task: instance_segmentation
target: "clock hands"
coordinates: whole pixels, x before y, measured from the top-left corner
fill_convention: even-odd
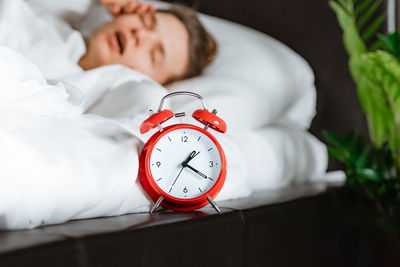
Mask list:
[[[185,166],[183,167],[188,167],[188,168],[196,173],[205,179],[209,178],[204,174],[199,171],[188,164],[186,163],[181,165]]]
[[[185,167],[182,167],[179,172],[172,185],[173,187],[176,182],[181,173],[184,168]]]
[[[171,186],[171,190],[172,189],[184,168],[187,167],[202,177],[206,179],[208,178],[206,175],[189,165],[188,163],[195,157],[200,153],[200,151],[196,153],[196,151],[192,151],[188,157],[181,163],[182,167],[179,172]]]
[[[186,160],[181,163],[182,167],[181,172],[183,169],[183,168],[187,167],[202,177],[206,179],[207,179],[207,176],[202,173],[188,164],[190,160],[191,160],[195,157],[200,153],[200,151],[196,153],[196,151],[193,151]]]
[[[184,167],[186,166],[183,166],[189,163],[189,161],[190,161],[200,153],[200,151],[196,153],[196,151],[192,151],[188,158],[180,164]]]
[[[172,184],[173,187],[179,177],[182,171],[186,166],[190,160],[191,160],[201,152],[196,153],[196,151],[192,151],[188,157],[189,158],[187,158],[181,163],[182,167],[179,172],[177,176]]]
[[[184,165],[186,164],[191,160],[197,155],[196,152],[197,151],[192,151],[186,160],[185,160],[181,163],[182,167],[186,167]]]

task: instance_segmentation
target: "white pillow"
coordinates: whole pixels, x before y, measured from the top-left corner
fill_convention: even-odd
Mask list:
[[[314,84],[314,77],[311,69],[304,59],[280,42],[262,33],[238,24],[206,15],[200,15],[201,20],[207,29],[214,37],[218,44],[218,51],[216,59],[205,71],[201,76],[174,83],[169,88],[174,91],[187,90],[197,92],[206,98],[208,104],[212,107],[218,107],[221,111],[220,115],[225,119],[230,127],[258,127],[278,121],[285,121],[303,128],[308,128],[315,113],[316,94]]]

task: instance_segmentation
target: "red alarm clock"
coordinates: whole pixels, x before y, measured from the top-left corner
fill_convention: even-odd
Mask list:
[[[226,176],[226,160],[224,152],[221,146],[214,136],[207,130],[211,128],[222,133],[226,132],[226,123],[216,115],[216,109],[209,113],[201,96],[191,92],[181,91],[168,94],[163,97],[158,110],[155,114],[151,111],[151,116],[141,124],[140,130],[142,134],[157,127],[158,131],[147,141],[141,153],[139,163],[139,175],[142,186],[155,203],[151,210],[152,213],[160,205],[176,211],[191,211],[202,207],[210,203],[219,214],[220,210],[214,200],[223,186]],[[171,110],[162,109],[165,99],[179,95],[186,95],[196,97],[201,101],[203,109],[197,110],[192,114],[193,118],[205,125],[204,128],[189,124],[175,124],[164,128],[160,125],[175,116],[184,116],[183,112],[174,114]]]

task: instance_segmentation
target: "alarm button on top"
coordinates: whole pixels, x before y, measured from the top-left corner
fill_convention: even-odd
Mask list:
[[[227,127],[225,122],[220,118],[214,114],[206,110],[202,109],[198,110],[196,110],[192,115],[195,119],[205,125],[209,124],[209,127],[219,132],[224,133],[226,132]]]
[[[168,120],[173,117],[174,117],[174,113],[172,111],[168,110],[163,110],[151,116],[144,121],[142,123],[140,127],[140,133],[143,134],[156,127],[157,127],[157,125],[162,123]]]

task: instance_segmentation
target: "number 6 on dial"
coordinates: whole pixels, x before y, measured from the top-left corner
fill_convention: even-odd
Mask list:
[[[226,160],[224,152],[218,141],[207,129],[211,128],[222,133],[226,132],[226,125],[224,121],[215,115],[217,110],[208,111],[201,96],[191,92],[182,91],[169,94],[162,99],[158,111],[142,123],[140,131],[144,133],[156,127],[160,130],[154,134],[145,145],[141,153],[139,161],[139,172],[140,180],[145,190],[155,203],[151,210],[152,213],[159,205],[178,211],[190,211],[203,207],[209,203],[219,212],[221,211],[213,200],[222,188],[226,175]],[[162,110],[164,100],[175,95],[188,95],[196,97],[201,101],[203,108],[194,112],[192,116],[201,123],[205,124],[204,128],[189,124],[177,124],[162,128],[161,124],[174,116],[173,112],[169,110]]]

